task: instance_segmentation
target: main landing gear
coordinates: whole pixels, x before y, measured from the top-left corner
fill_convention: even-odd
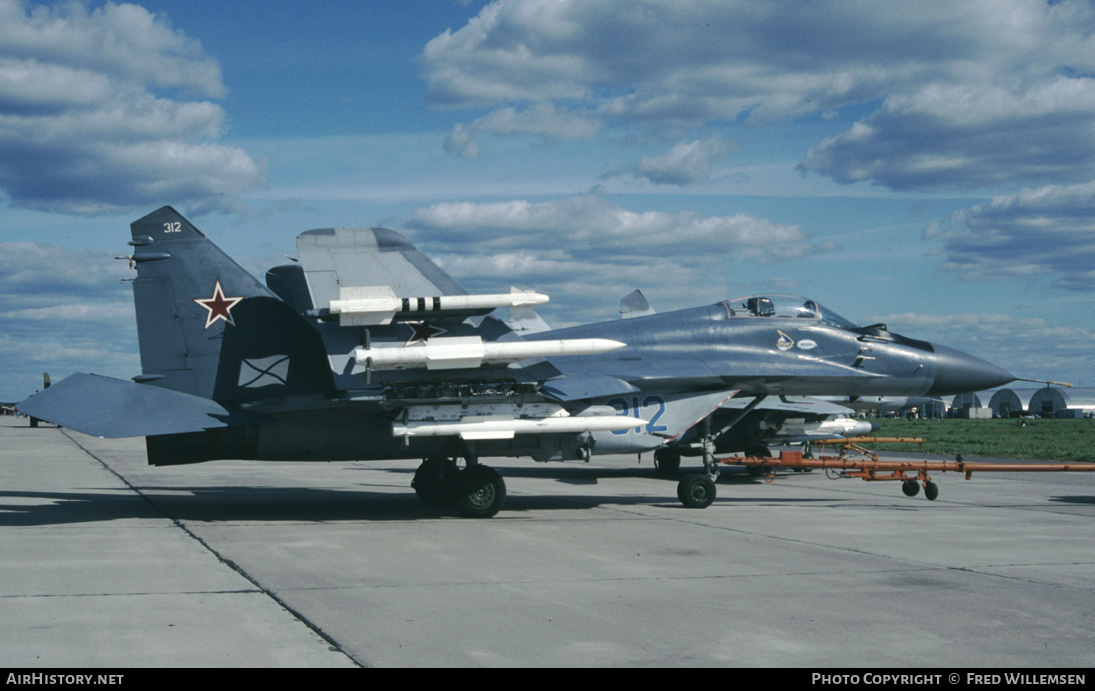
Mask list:
[[[705,433],[701,441],[703,453],[704,474],[688,474],[681,478],[678,484],[677,495],[679,499],[685,507],[702,509],[710,505],[716,497],[716,484],[719,474],[718,464],[714,458],[715,443],[714,438],[710,433],[710,417],[705,422]],[[679,454],[677,460],[679,466]]]
[[[660,448],[654,451],[654,466],[658,473],[665,475],[673,475],[677,473],[680,467],[681,461],[681,455],[679,451],[669,448]]]
[[[703,418],[701,436],[698,446],[702,451],[704,474],[687,474],[679,480],[677,491],[678,497],[684,506],[691,508],[707,508],[716,498],[716,483],[719,476],[719,465],[714,456],[716,447],[715,440],[740,422],[765,399],[765,395],[758,395],[735,415],[730,421],[717,431],[712,430],[712,415]],[[655,454],[655,462],[661,472],[663,465],[667,468],[673,463],[673,473],[679,468],[680,458],[679,452],[667,449],[659,449]],[[766,447],[756,446],[766,452]],[[659,459],[659,452],[663,455]]]
[[[506,487],[503,477],[494,469],[478,463],[473,457],[469,457],[465,468],[460,469],[453,458],[426,458],[416,471],[411,484],[420,500],[428,504],[437,504],[452,500],[460,514],[466,517],[483,518],[494,516],[503,506],[506,496]]]

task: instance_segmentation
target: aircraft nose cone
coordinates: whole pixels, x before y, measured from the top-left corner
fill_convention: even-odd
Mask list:
[[[945,395],[980,391],[1009,383],[1015,379],[1013,375],[1001,368],[982,359],[954,349],[932,344],[936,357],[936,373],[932,387],[928,392],[929,396]]]

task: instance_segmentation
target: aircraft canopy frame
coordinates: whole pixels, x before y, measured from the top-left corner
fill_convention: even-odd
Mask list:
[[[848,331],[857,331],[861,327],[812,299],[790,294],[766,293],[730,299],[721,303],[726,307],[728,315],[732,318],[764,318],[810,320]]]

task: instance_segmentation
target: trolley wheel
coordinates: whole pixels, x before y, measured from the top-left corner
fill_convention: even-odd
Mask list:
[[[934,501],[938,497],[939,491],[937,484],[933,482],[929,481],[924,484],[924,491],[925,497],[929,500]]]

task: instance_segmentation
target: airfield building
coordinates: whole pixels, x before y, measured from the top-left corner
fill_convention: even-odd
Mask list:
[[[1069,388],[1045,387],[1035,391],[1031,398],[1027,408],[1030,413],[1046,417],[1065,418],[1077,418],[1095,415],[1095,388]]]
[[[992,410],[984,404],[980,395],[976,393],[968,393],[955,396],[950,407],[950,417],[978,419],[989,418],[993,416]]]
[[[946,417],[948,407],[948,403],[942,398],[929,398],[921,405],[920,414],[921,418],[938,419]]]
[[[996,417],[1006,417],[1027,414],[1031,399],[1038,389],[1015,389],[1005,388],[994,392],[989,402],[989,406]]]

